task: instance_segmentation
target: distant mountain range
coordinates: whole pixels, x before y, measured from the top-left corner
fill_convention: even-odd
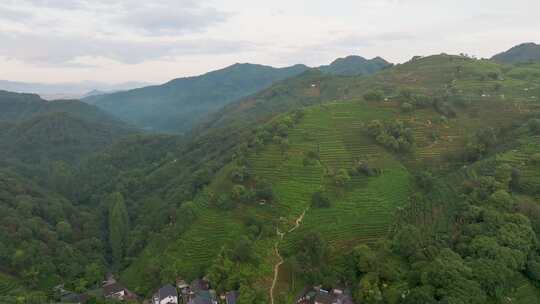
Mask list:
[[[0,80],[0,90],[22,93],[32,93],[40,95],[43,98],[48,100],[65,99],[79,99],[86,96],[90,93],[94,93],[99,92],[100,94],[128,90],[150,85],[149,83],[141,82],[128,82],[116,84],[110,84],[92,81],[87,81],[71,83],[59,83],[55,84],[41,83],[31,83]]]
[[[199,76],[175,79],[162,85],[146,87],[122,92],[85,97],[83,101],[93,104],[124,121],[138,126],[148,130],[182,133],[188,131],[196,124],[209,114],[218,110],[228,104],[258,92],[281,80],[298,75],[312,68],[302,65],[296,65],[284,68],[276,68],[268,66],[244,63],[246,64],[237,64]],[[380,57],[369,60],[359,56],[351,56],[338,59],[328,65],[316,68],[326,74],[347,76],[368,75],[392,65]]]
[[[507,51],[498,54],[492,57],[491,59],[497,62],[502,63],[510,64],[530,62],[536,62],[540,61],[540,45],[533,43],[524,43],[511,48]]]
[[[184,132],[189,130],[192,126],[209,113],[217,110],[229,103],[259,91],[280,80],[297,75],[309,69],[306,65],[299,65],[283,68],[275,68],[268,66],[249,64],[235,64],[226,68],[204,74],[200,76],[175,79],[162,85],[152,86],[116,93],[87,97],[82,100],[97,106],[103,110],[125,121],[148,130],[152,130],[168,132]]]

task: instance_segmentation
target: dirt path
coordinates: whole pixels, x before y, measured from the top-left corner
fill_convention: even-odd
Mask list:
[[[295,226],[291,228],[291,229],[284,233],[279,231],[279,228],[276,228],[276,233],[279,238],[279,240],[275,242],[274,248],[275,254],[279,257],[279,262],[275,264],[273,269],[274,273],[272,284],[270,290],[270,304],[274,304],[274,290],[277,283],[278,276],[279,274],[279,270],[280,266],[284,263],[284,259],[279,252],[279,244],[287,233],[291,233],[297,229],[301,224],[307,211],[310,208],[306,208],[301,215],[297,218],[295,222]]]

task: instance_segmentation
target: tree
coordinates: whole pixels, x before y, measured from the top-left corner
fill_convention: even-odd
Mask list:
[[[208,278],[216,290],[221,293],[222,292],[232,290],[238,288],[235,283],[231,279],[233,274],[236,270],[235,264],[230,260],[225,250],[222,250],[208,271]]]
[[[434,304],[438,302],[434,299],[434,292],[432,287],[428,285],[427,286],[423,286],[414,288],[410,290],[408,294],[405,297],[403,303],[406,304]]]
[[[70,224],[68,222],[64,221],[59,221],[56,226],[56,230],[59,235],[61,239],[66,241],[71,239],[72,233],[72,228]]]
[[[323,277],[322,273],[325,266],[328,252],[328,248],[326,243],[319,234],[312,232],[308,232],[298,241],[295,252],[295,256],[298,263],[301,274],[311,283],[321,282]]]
[[[363,96],[366,101],[382,101],[384,97],[383,98],[383,93],[377,90],[373,90],[364,94]]]
[[[103,266],[99,265],[99,264],[94,262],[85,266],[85,278],[89,285],[90,286],[96,286],[101,283],[105,273]]]
[[[427,192],[431,191],[432,190],[435,183],[435,179],[430,171],[422,171],[414,177],[417,185],[422,189]]]
[[[330,207],[331,203],[328,197],[324,195],[321,191],[316,191],[318,192],[313,193],[311,201],[312,201],[311,205],[316,208],[326,208]]]
[[[540,119],[536,118],[537,119],[532,119],[528,122],[528,126],[530,131],[535,134],[540,134]]]
[[[245,284],[241,284],[239,291],[239,296],[237,302],[239,304],[263,304],[267,303],[266,299],[265,299],[263,294],[258,290],[257,289]]]
[[[231,256],[234,261],[241,263],[249,262],[250,261],[254,258],[253,255],[253,242],[246,237],[244,236],[235,244],[231,253]]]
[[[355,297],[360,303],[373,304],[383,303],[383,296],[379,284],[379,276],[375,273],[369,273],[364,275],[360,281],[357,292]]]
[[[340,169],[334,178],[335,180],[336,185],[340,186],[344,186],[347,182],[349,182],[351,178],[347,170],[345,169]]]
[[[231,180],[236,183],[241,183],[245,181],[249,178],[249,172],[245,166],[236,166],[231,169],[230,177],[231,175]]]
[[[274,196],[273,190],[272,188],[272,184],[266,180],[262,179],[258,180],[255,187],[255,193],[257,198],[259,199],[263,199],[269,201],[269,200],[273,200]]]
[[[116,192],[108,196],[107,200],[110,207],[109,216],[109,241],[112,253],[113,266],[119,267],[125,252],[127,245],[127,239],[130,227],[128,212],[122,194],[118,192]]]
[[[356,266],[359,272],[364,273],[375,271],[376,264],[377,262],[377,258],[375,252],[368,246],[364,244],[355,247],[353,253],[355,260]]]
[[[392,241],[392,246],[394,251],[398,254],[407,258],[410,258],[415,255],[419,253],[419,248],[421,248],[422,237],[419,230],[415,227],[410,225],[406,225],[399,230],[394,237]]]
[[[414,106],[410,103],[409,102],[405,102],[403,103],[402,103],[400,107],[401,111],[405,113],[409,113],[413,111],[414,110]]]
[[[234,185],[231,191],[231,198],[235,201],[244,203],[248,201],[251,197],[251,192],[242,185]]]

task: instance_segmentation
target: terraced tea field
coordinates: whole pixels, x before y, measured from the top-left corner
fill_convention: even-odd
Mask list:
[[[4,296],[11,296],[19,294],[22,292],[22,288],[16,280],[10,276],[0,273],[0,298]]]
[[[306,231],[317,231],[336,248],[348,248],[360,242],[372,242],[386,233],[396,207],[404,204],[408,197],[409,173],[392,155],[366,135],[363,129],[364,124],[374,119],[388,119],[396,115],[395,108],[372,107],[358,102],[335,102],[308,108],[300,124],[293,129],[289,136],[290,147],[285,158],[277,147],[270,146],[262,152],[251,157],[253,165],[253,173],[272,181],[282,216],[286,218],[289,224],[311,205],[311,197],[314,192],[324,190],[332,196],[332,208],[316,209],[310,207],[300,228],[285,239],[283,246],[288,247]],[[335,186],[333,180],[330,176],[340,169],[350,169],[355,159],[367,160],[372,166],[382,169],[383,173],[379,176],[370,178],[359,176],[355,177],[342,189]],[[305,166],[302,162],[304,155],[309,151],[318,151],[321,160],[316,164]]]

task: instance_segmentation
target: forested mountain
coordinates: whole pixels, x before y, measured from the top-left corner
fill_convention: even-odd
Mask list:
[[[47,101],[35,94],[17,93],[5,91],[0,91],[0,121],[7,122],[18,122],[32,118],[37,115],[61,112],[69,114],[73,116],[93,122],[97,122],[105,124],[121,125],[122,123],[117,120],[113,117],[94,106],[75,100],[69,100]]]
[[[393,65],[380,57],[373,58],[368,60],[360,56],[356,56],[352,55],[344,58],[339,58],[337,59],[329,65],[318,67],[322,72],[335,75],[353,76],[360,75],[367,75],[372,74],[378,71]]]
[[[540,65],[534,64],[511,66],[461,56],[435,55],[383,69],[372,75],[335,75],[316,69],[305,70],[295,76],[273,82],[258,92],[233,101],[207,118],[185,137],[153,134],[113,135],[110,128],[94,125],[101,115],[89,116],[34,110],[26,96],[10,96],[26,106],[11,111],[23,120],[0,122],[12,142],[13,155],[24,155],[24,150],[49,150],[55,161],[34,164],[47,174],[34,178],[9,158],[4,161],[12,170],[0,169],[0,238],[0,260],[0,297],[11,300],[19,293],[1,287],[10,283],[14,290],[30,287],[42,292],[36,296],[47,297],[51,286],[64,282],[70,290],[84,292],[98,288],[97,280],[107,271],[113,271],[124,285],[146,299],[155,289],[180,277],[189,280],[206,276],[218,294],[238,289],[238,303],[294,303],[304,287],[322,284],[325,289],[344,285],[359,303],[533,303],[538,300],[540,276],[540,213],[538,208],[540,136]],[[77,140],[101,147],[73,162],[70,158],[81,146]],[[148,96],[164,87],[142,89]],[[111,135],[111,144],[100,141]],[[60,137],[46,135],[56,130]]]
[[[208,73],[200,76],[176,79],[159,86],[154,86],[123,92],[86,97],[83,101],[93,104],[125,121],[149,130],[182,133],[190,131],[192,127],[200,123],[208,114],[212,113],[233,102],[265,89],[275,83],[300,74],[310,69],[306,66],[300,65],[280,69],[267,66],[248,64],[236,64],[224,69]],[[318,68],[322,72],[329,75],[366,75],[374,73],[392,65],[379,57],[369,60],[357,56],[351,56],[338,59],[329,65]]]
[[[540,62],[540,45],[533,43],[524,43],[511,48],[507,51],[497,54],[490,59],[502,63],[513,64],[517,63]]]
[[[149,130],[171,132],[186,132],[203,117],[229,103],[254,93],[269,86],[276,81],[297,75],[308,69],[308,67],[300,65],[284,68],[274,68],[267,66],[248,64],[236,64],[226,68],[208,73],[200,76],[176,79],[162,85],[149,87],[111,94],[93,96],[83,99],[87,103],[93,104],[123,120]]]

